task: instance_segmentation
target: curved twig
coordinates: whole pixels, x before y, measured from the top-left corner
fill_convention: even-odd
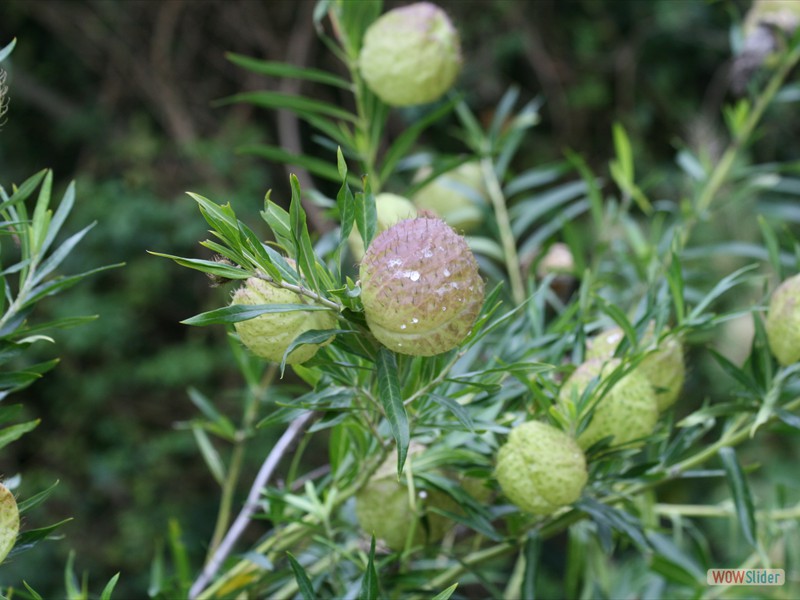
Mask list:
[[[318,415],[314,412],[307,412],[299,417],[288,426],[266,458],[259,471],[252,485],[245,502],[240,512],[217,549],[207,562],[201,574],[190,588],[189,599],[195,599],[200,594],[216,574],[238,540],[246,529],[259,505],[258,501],[264,487],[291,444],[303,433],[306,425]]]

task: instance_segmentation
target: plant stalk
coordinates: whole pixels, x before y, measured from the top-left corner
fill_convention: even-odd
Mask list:
[[[515,305],[521,305],[525,300],[526,294],[522,278],[519,258],[504,195],[493,166],[492,160],[487,156],[480,160],[487,191],[492,201],[498,227],[511,289],[511,294]]]

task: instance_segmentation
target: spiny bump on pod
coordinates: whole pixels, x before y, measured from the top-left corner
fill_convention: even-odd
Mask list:
[[[440,219],[419,217],[399,222],[380,234],[372,241],[360,266],[361,298],[368,326],[377,340],[395,352],[417,356],[432,356],[456,348],[469,335],[483,304],[484,287],[475,258],[464,239]]]
[[[452,87],[460,71],[462,62],[459,36],[446,13],[430,2],[418,2],[388,11],[371,24],[366,30],[358,59],[360,71],[369,88],[384,102],[393,106],[407,106],[434,102]]]

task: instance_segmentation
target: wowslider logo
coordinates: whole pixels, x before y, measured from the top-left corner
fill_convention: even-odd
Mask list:
[[[780,586],[785,585],[785,573],[783,569],[709,569],[707,572],[707,585],[740,586]]]

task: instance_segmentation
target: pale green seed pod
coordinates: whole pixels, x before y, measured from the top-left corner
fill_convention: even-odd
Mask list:
[[[367,535],[374,535],[393,550],[402,550],[413,526],[414,532],[411,545],[423,545],[438,542],[453,527],[454,523],[442,515],[429,510],[434,507],[457,513],[458,507],[449,495],[437,490],[417,490],[415,501],[417,512],[412,511],[408,488],[405,484],[405,480],[399,482],[396,471],[397,458],[394,452],[379,468],[364,487],[356,495],[355,515],[361,528]],[[406,469],[411,468],[414,473],[413,462],[425,451],[425,447],[412,442],[407,455]]]
[[[437,177],[417,191],[412,199],[417,208],[432,212],[458,231],[470,232],[476,230],[484,218],[481,206],[487,203],[487,193],[480,165],[477,161],[462,163],[456,168]],[[415,180],[423,180],[430,175],[431,167],[422,167],[416,175]]]
[[[785,366],[795,363],[800,360],[800,273],[782,282],[773,293],[769,305],[766,322],[766,331],[770,348],[773,354],[781,365]]]
[[[654,390],[659,411],[663,411],[673,405],[679,396],[685,380],[685,368],[683,348],[679,339],[673,335],[666,336],[656,345],[653,335],[653,328],[651,324],[641,341],[641,349],[648,354],[635,369],[647,377]],[[591,340],[588,345],[586,358],[605,360],[612,358],[624,337],[623,329],[615,327],[600,333]]]
[[[591,421],[588,426],[578,437],[577,442],[581,448],[586,449],[602,439],[611,436],[611,446],[623,445],[651,434],[656,427],[658,416],[658,407],[652,386],[644,375],[635,370],[628,373],[618,381],[614,385],[596,405]],[[558,399],[563,402],[580,397],[594,378],[599,376],[602,383],[620,364],[619,359],[613,359],[609,361],[591,360],[585,362],[578,367],[562,386]]]
[[[337,322],[337,316],[331,311],[301,311],[267,313],[248,320],[235,323],[234,326],[243,344],[256,355],[275,362],[281,362],[284,353],[294,339],[306,331],[334,329]],[[243,286],[233,293],[232,304],[249,305],[272,304],[308,304],[309,300],[292,291],[278,287],[258,278],[248,278]],[[303,363],[312,358],[321,347],[328,344],[334,338],[330,338],[323,344],[305,344],[296,348],[287,356],[286,364]]]
[[[411,201],[404,197],[389,193],[380,193],[375,197],[377,220],[377,233],[384,231],[399,221],[416,217],[418,212]],[[355,223],[348,239],[349,246],[356,261],[362,260],[365,252],[363,241]]]
[[[399,222],[376,237],[369,247],[360,267],[361,298],[368,326],[377,340],[393,351],[416,356],[431,356],[456,348],[469,334],[483,303],[484,285],[479,273],[477,262],[463,237],[439,219],[417,218]]]
[[[12,492],[0,483],[0,562],[1,564],[14,546],[19,532],[20,522],[20,516],[17,504],[14,496]]]
[[[452,87],[460,71],[462,60],[458,33],[444,11],[429,2],[419,2],[388,11],[369,26],[365,34],[359,57],[360,71],[369,88],[384,102],[393,106],[406,106],[428,103],[436,100]]]
[[[503,493],[516,505],[525,512],[541,515],[547,515],[573,503],[580,497],[588,477],[584,454],[573,438],[553,426],[532,420],[512,429],[506,442],[498,452],[495,474]]]

